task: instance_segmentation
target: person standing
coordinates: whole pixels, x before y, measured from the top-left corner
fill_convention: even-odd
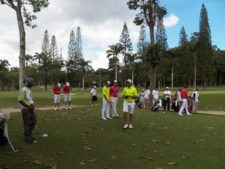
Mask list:
[[[71,89],[69,81],[68,83],[67,81],[63,88],[64,97],[65,109],[72,109],[71,104]]]
[[[31,89],[33,85],[33,78],[29,77],[26,77],[24,81],[24,85],[20,92],[19,96],[18,97],[19,106],[21,110],[23,121],[24,131],[24,135],[25,143],[34,143],[36,142],[32,135],[33,129],[35,128],[36,122],[36,116],[34,111],[35,109],[34,102],[32,97],[32,93]]]
[[[156,104],[154,103],[159,101],[158,90],[158,89],[159,88],[155,87],[152,92],[153,101],[153,105]]]
[[[169,87],[166,87],[163,93],[164,99],[164,111],[166,111],[166,107],[167,107],[167,111],[170,111],[170,107],[171,97],[171,90],[170,92]]]
[[[54,108],[55,112],[57,110],[59,110],[60,104],[60,98],[61,84],[60,83],[56,84],[53,88],[54,100]]]
[[[110,89],[109,87],[111,83],[109,82],[111,81],[107,81],[104,86],[102,90],[103,99],[102,108],[101,115],[101,119],[104,120],[111,119],[110,114],[109,116],[110,106]]]
[[[192,105],[193,103],[192,107],[193,105],[192,110],[193,113],[197,113],[199,100],[199,94],[197,89],[194,89],[194,90],[191,96],[192,98],[192,102],[193,100]]]
[[[181,91],[181,95],[182,103],[181,107],[178,113],[178,115],[183,116],[183,114],[182,113],[185,108],[185,110],[187,115],[191,115],[188,110],[188,103],[187,105],[188,93],[187,86],[184,86]]]
[[[114,82],[113,86],[110,87],[110,100],[112,107],[112,117],[114,117],[118,118],[119,116],[118,112],[117,111],[117,105],[119,93],[119,88],[117,80],[114,80]]]
[[[123,100],[124,98],[123,103],[123,110],[124,116],[123,114],[124,120],[124,124],[123,128],[125,129],[129,127],[129,128],[133,128],[133,124],[132,126],[133,120],[133,116],[135,105],[135,100],[138,95],[137,92],[136,88],[132,85],[132,83],[131,79],[129,79],[125,82],[127,82],[127,87],[124,88],[122,94]]]
[[[145,93],[144,97],[145,103],[143,108],[147,108],[148,106],[149,101],[149,97],[151,93],[149,87],[146,87]]]
[[[181,93],[181,88],[180,88],[176,91],[175,96],[175,107],[176,109],[174,110],[178,112],[182,104]]]
[[[96,86],[92,86],[94,87],[92,88],[90,94],[91,92],[91,101],[92,105],[96,105],[97,107],[97,93]]]

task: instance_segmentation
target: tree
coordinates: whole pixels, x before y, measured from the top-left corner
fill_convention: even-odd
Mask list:
[[[158,51],[158,47],[159,46],[155,45],[155,37],[154,28],[157,22],[158,21],[162,21],[167,12],[165,8],[160,6],[159,4],[159,0],[129,0],[127,3],[129,8],[133,10],[139,10],[139,12],[135,17],[134,22],[136,25],[140,25],[144,23],[144,22],[148,25],[150,34],[150,48],[148,52],[146,54],[150,55],[149,56],[149,57],[153,57],[153,59],[149,59],[151,62],[151,69],[150,90],[152,91],[153,89],[156,85],[156,79],[157,67],[159,63],[160,62],[155,62],[155,58],[157,57]],[[152,103],[151,101],[150,99],[150,103]]]
[[[137,50],[138,48],[137,54],[137,58],[141,60],[143,64],[144,60],[144,52],[149,46],[149,44],[146,38],[146,32],[144,24],[142,24],[140,28],[140,32],[137,44]]]
[[[9,6],[11,9],[15,10],[16,14],[19,32],[19,40],[20,38],[19,47],[20,50],[19,55],[19,68],[20,66],[19,75],[19,88],[21,89],[23,85],[23,81],[25,76],[25,59],[26,41],[26,36],[25,31],[24,24],[33,28],[37,25],[35,25],[31,24],[33,23],[31,22],[37,18],[35,14],[34,16],[34,13],[40,12],[42,8],[47,7],[49,3],[48,4],[48,0],[22,0],[0,0],[1,4]]]
[[[9,69],[10,64],[9,64],[8,60],[2,59],[4,60],[0,59],[0,71],[8,71]]]
[[[51,39],[50,50],[50,58],[54,60],[58,58],[58,52],[57,48],[56,37],[53,35]]]
[[[198,51],[197,50],[198,60],[201,61],[200,65],[199,63],[197,68],[199,73],[198,72],[199,77],[204,84],[205,88],[208,82],[213,79],[212,78],[214,73],[213,59],[212,57],[213,55],[211,41],[211,32],[208,20],[208,16],[206,8],[204,4],[202,4],[201,13],[200,13],[199,32]]]
[[[118,73],[117,70],[119,61],[118,56],[121,52],[123,48],[123,46],[119,43],[118,43],[114,45],[110,45],[108,50],[106,50],[107,56],[108,58],[112,57],[115,59],[112,59],[116,62],[114,63],[115,69],[115,80],[118,80],[117,73]]]
[[[78,60],[83,58],[82,47],[82,43],[81,32],[81,28],[78,26],[76,30],[76,35],[75,50],[76,56]]]
[[[49,31],[45,30],[44,36],[42,44],[42,53],[46,53],[44,54],[49,55],[49,54],[50,50],[49,52],[50,48],[49,43],[49,37],[48,32]]]

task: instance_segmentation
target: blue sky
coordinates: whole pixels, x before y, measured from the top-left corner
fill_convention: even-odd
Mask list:
[[[180,28],[184,25],[184,27],[189,38],[190,38],[191,34],[191,33],[199,31],[199,24],[200,12],[202,4],[203,3],[205,4],[208,14],[209,22],[211,30],[212,43],[213,45],[217,45],[220,49],[225,49],[225,23],[224,19],[225,15],[225,1],[223,0],[203,0],[205,1],[199,0],[161,0],[161,5],[162,5],[167,8],[168,13],[172,13],[176,15],[180,20],[178,24],[176,26],[172,27],[166,29],[168,38],[168,41],[169,47],[173,47],[177,45],[178,45]]]
[[[133,44],[133,48],[136,49],[136,45],[139,34],[139,27],[134,24],[133,21],[137,11],[129,10],[126,4],[128,0],[50,0],[50,4],[49,7],[43,10],[38,14],[38,18],[35,22],[38,26],[36,29],[26,28],[26,37],[27,41],[26,48],[27,46],[26,53],[31,55],[37,52],[41,52],[41,46],[45,30],[47,29],[49,33],[49,38],[55,35],[59,53],[61,48],[64,59],[67,59],[68,44],[70,32],[73,30],[75,31],[77,26],[81,26],[81,33],[83,44],[83,51],[84,59],[92,61],[91,65],[95,69],[108,67],[108,60],[106,56],[107,47],[118,42],[121,34],[124,22],[126,21]],[[201,6],[204,3],[208,12],[209,22],[211,30],[212,44],[217,46],[221,49],[225,50],[225,23],[224,19],[225,15],[225,0],[160,0],[160,5],[165,6],[168,12],[167,16],[165,18],[165,26],[168,39],[168,44],[170,48],[177,46],[179,41],[179,35],[181,27],[184,26],[189,39],[191,35],[190,34],[199,30],[199,21]],[[0,5],[0,59],[8,59],[12,67],[20,65],[18,59],[19,53],[19,39],[18,28],[14,11],[4,5]]]

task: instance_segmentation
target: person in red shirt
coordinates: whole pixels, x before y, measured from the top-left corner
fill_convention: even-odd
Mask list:
[[[68,83],[67,81],[63,88],[64,98],[65,105],[65,109],[72,109],[71,104],[71,89],[69,81]]]
[[[184,86],[181,91],[181,94],[182,104],[178,113],[178,115],[183,116],[182,111],[183,113],[184,108],[185,110],[187,115],[191,115],[191,113],[189,113],[188,108],[187,101],[188,97],[188,93],[187,86]]]
[[[117,80],[114,80],[114,82],[113,86],[110,87],[110,100],[112,107],[112,117],[114,117],[118,118],[119,116],[118,112],[117,111],[117,105],[119,93],[119,88]]]
[[[60,98],[61,84],[60,83],[56,84],[53,88],[54,100],[54,110],[59,110],[60,104]]]

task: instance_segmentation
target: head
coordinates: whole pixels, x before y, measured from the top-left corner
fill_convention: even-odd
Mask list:
[[[24,80],[24,85],[30,88],[34,85],[33,84],[34,81],[32,77],[26,77]]]
[[[66,82],[66,86],[70,86],[70,83],[68,82]]]
[[[169,90],[169,87],[166,87],[165,90]]]
[[[108,88],[111,84],[111,82],[110,81],[106,81],[106,83],[105,83]]]
[[[183,85],[185,86],[183,87],[187,89],[188,88],[187,85]]]
[[[128,87],[130,87],[132,84],[132,80],[131,79],[127,79],[127,81],[126,82]]]
[[[118,81],[116,80],[114,80],[114,85],[118,85]]]

